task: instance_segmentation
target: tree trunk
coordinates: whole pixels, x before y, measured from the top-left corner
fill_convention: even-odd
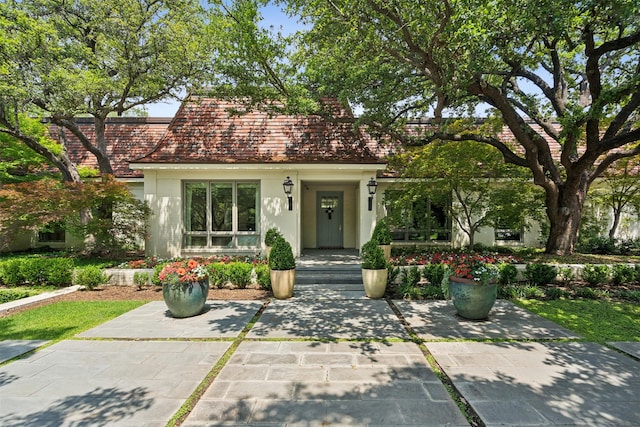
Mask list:
[[[547,213],[550,223],[550,230],[546,245],[546,253],[558,255],[569,255],[573,253],[580,225],[582,212],[586,193],[586,189],[570,191],[559,192],[555,203],[551,204],[547,202]],[[563,197],[564,194],[570,194],[566,197]]]
[[[105,133],[106,127],[105,118],[96,116],[94,119],[97,153],[95,153],[101,175],[113,175],[114,173],[107,151],[107,143]]]
[[[614,208],[613,211],[613,223],[609,231],[609,239],[613,240],[615,237],[616,232],[619,225],[622,212],[621,208],[618,209]]]

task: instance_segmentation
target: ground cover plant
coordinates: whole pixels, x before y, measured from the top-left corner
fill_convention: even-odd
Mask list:
[[[83,331],[105,322],[142,305],[147,301],[64,301],[39,307],[9,316],[0,318],[0,340],[19,339],[42,340],[52,340],[56,341],[69,338]]]
[[[587,340],[602,343],[609,341],[640,341],[640,324],[637,320],[640,316],[640,305],[634,304],[602,300],[569,300],[563,299],[546,301],[526,299],[516,299],[515,303],[533,312],[581,335]]]

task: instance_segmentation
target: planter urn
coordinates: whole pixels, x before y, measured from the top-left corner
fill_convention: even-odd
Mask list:
[[[472,280],[452,276],[449,280],[449,291],[455,308],[456,308],[458,315],[466,319],[473,320],[482,320],[487,318],[491,309],[493,306],[497,297],[497,283],[481,284]]]
[[[272,291],[275,298],[280,299],[287,299],[292,297],[294,288],[296,271],[294,268],[289,270],[271,270],[270,275]]]
[[[180,318],[190,317],[203,313],[209,289],[209,281],[207,279],[198,282],[173,284],[163,283],[163,299],[173,317]]]
[[[372,270],[370,269],[362,269],[362,277],[366,296],[375,299],[382,298],[385,292],[388,278],[388,269],[382,269]]]

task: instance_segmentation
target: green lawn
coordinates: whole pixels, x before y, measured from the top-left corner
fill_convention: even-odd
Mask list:
[[[602,343],[608,341],[640,341],[640,305],[602,300],[561,300],[548,301],[534,300],[515,300],[514,302],[529,310],[581,335],[588,340]]]
[[[39,307],[0,319],[0,340],[17,339],[50,340],[60,340],[65,339],[105,322],[146,303],[145,301],[65,301]]]

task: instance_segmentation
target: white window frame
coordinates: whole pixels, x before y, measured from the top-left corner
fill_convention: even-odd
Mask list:
[[[255,250],[259,248],[260,244],[260,201],[261,187],[259,181],[251,180],[185,180],[182,184],[183,245],[184,249],[190,250],[194,249],[201,250]],[[211,186],[217,184],[230,184],[232,189],[232,226],[230,231],[212,231],[212,225]],[[188,207],[186,203],[187,186],[190,184],[206,184],[206,222],[205,231],[189,231],[186,226],[187,222]],[[238,185],[242,184],[253,184],[256,186],[255,221],[255,230],[243,231],[238,230],[239,221],[238,200]],[[190,237],[202,237],[206,238],[206,245],[198,245],[188,244]],[[229,243],[225,245],[214,245],[212,241],[214,237],[230,238]],[[243,244],[244,241],[253,241],[253,244]]]

